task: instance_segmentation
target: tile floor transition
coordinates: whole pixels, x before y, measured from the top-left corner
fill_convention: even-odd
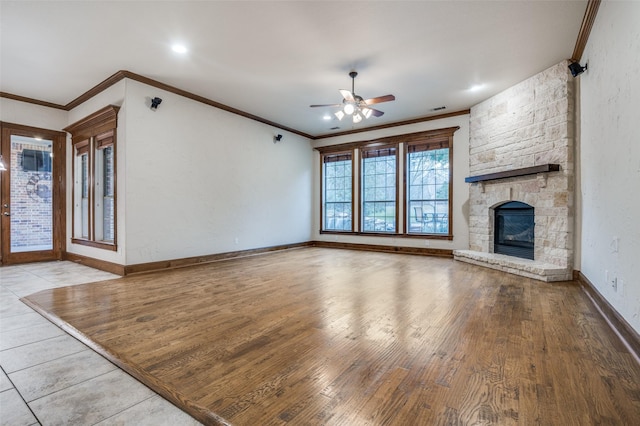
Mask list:
[[[70,262],[48,262],[0,267],[0,426],[43,425],[200,425],[195,420],[134,379],[101,356],[51,323],[19,300],[24,296],[46,289],[118,278],[118,276]]]

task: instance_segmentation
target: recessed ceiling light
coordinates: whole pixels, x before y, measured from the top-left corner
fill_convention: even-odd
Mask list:
[[[476,84],[472,86],[468,89],[468,90],[473,92],[478,91],[484,88],[484,84]]]
[[[323,120],[331,120],[331,116],[327,114],[326,113],[323,117]]]
[[[186,46],[182,44],[173,44],[172,46],[172,50],[177,53],[182,54],[187,53],[188,50]]]

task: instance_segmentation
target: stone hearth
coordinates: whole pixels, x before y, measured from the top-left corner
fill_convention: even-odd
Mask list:
[[[567,61],[563,62],[473,107],[470,114],[470,172],[472,176],[485,175],[546,164],[559,164],[559,171],[495,179],[470,184],[469,250],[454,250],[455,259],[545,281],[571,280],[573,272],[574,180],[573,148],[574,130],[574,82],[567,68]],[[507,201],[519,201],[535,207],[534,260],[523,259],[494,253],[494,209]]]
[[[539,261],[525,259],[499,254],[482,252],[467,250],[454,250],[454,258],[461,261],[491,268],[514,274],[531,278],[547,282],[558,281],[572,280],[572,272],[567,271],[567,269]]]

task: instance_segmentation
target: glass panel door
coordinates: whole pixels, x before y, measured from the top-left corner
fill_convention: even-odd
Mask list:
[[[5,170],[0,172],[0,264],[4,265],[58,259],[62,258],[62,245],[65,240],[66,200],[64,190],[66,134],[61,132],[14,124],[1,123],[2,133],[0,144],[0,153]]]

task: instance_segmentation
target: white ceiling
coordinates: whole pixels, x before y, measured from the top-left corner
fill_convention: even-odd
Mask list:
[[[0,1],[0,92],[65,105],[119,70],[127,70],[314,136],[463,110],[571,56],[588,1],[542,1],[516,0],[504,1],[110,1]],[[341,103],[340,89],[350,89],[349,72],[356,69],[355,92],[365,98],[394,93],[396,101],[377,105],[386,115],[354,124],[334,119],[325,122],[322,116],[335,110],[330,108],[309,108],[310,104]],[[181,56],[170,50],[171,44],[178,41],[188,45],[189,53]],[[432,112],[433,107],[447,106],[444,111]],[[469,90],[473,85],[482,85],[481,90]]]

